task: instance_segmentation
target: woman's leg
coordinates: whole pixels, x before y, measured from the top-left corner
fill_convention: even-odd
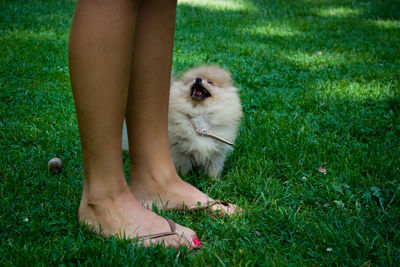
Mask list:
[[[79,0],[77,5],[71,28],[69,50],[69,57],[71,81],[75,103],[81,139],[84,173],[84,185],[79,212],[79,220],[93,227],[98,232],[106,236],[115,235],[122,235],[133,238],[137,236],[170,231],[169,223],[161,217],[143,208],[130,192],[124,176],[121,155],[121,136],[123,119],[125,114],[129,83],[135,28],[140,2],[128,0],[105,0],[101,1]],[[165,237],[165,244],[176,246],[190,242],[197,236],[192,230],[178,225],[177,231],[185,237],[171,236]],[[152,242],[162,242],[160,237]],[[146,240],[145,245],[150,243]]]
[[[185,182],[178,176],[172,161],[169,148],[168,133],[168,112],[169,94],[175,22],[176,1],[159,0],[143,1],[139,14],[136,26],[132,66],[131,79],[126,117],[127,121],[128,136],[130,147],[131,168],[129,185],[136,198],[144,204],[151,207],[153,201],[157,201],[159,206],[165,205],[169,208],[181,208],[183,204],[190,206],[196,205],[199,201],[203,203],[212,200],[206,195],[191,185]],[[215,206],[216,209],[226,209],[226,207]],[[233,213],[232,209],[226,213]]]

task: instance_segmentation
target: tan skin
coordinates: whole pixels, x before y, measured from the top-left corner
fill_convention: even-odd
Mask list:
[[[176,173],[169,150],[167,120],[169,90],[175,23],[176,0],[153,0],[149,1],[119,0],[78,0],[71,28],[69,48],[70,75],[77,115],[81,141],[84,171],[84,184],[79,213],[79,220],[92,227],[94,231],[106,236],[116,235],[131,238],[138,236],[171,231],[167,221],[141,205],[143,204],[160,203],[169,203],[164,208],[181,208],[183,203],[188,206],[213,200],[206,195],[180,178]],[[194,230],[178,225],[176,230],[181,236],[169,236],[152,240],[153,243],[163,242],[167,246],[194,246],[193,239],[197,238]],[[123,119],[126,116],[130,146],[131,172],[128,186],[124,176],[121,154],[121,140]],[[151,242],[147,240],[143,244],[147,247]]]

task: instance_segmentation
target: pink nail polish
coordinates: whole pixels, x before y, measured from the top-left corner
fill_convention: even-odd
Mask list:
[[[201,242],[196,238],[194,238],[193,241],[194,245],[197,246],[201,245]]]

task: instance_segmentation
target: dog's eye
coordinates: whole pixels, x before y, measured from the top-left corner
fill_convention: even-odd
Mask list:
[[[212,85],[214,84],[210,81],[207,82],[211,85]]]

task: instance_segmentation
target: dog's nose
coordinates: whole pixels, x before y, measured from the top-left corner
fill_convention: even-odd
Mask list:
[[[202,81],[202,79],[198,77],[199,78],[196,78],[195,82],[197,83],[201,83]]]

